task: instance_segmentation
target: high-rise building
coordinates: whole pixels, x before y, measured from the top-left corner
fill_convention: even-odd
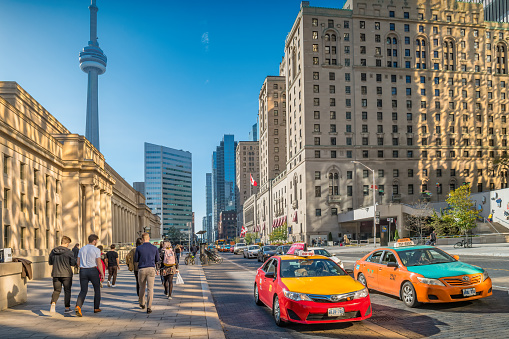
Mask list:
[[[213,202],[212,189],[212,173],[206,173],[206,215],[204,221],[204,226],[203,230],[207,232],[205,235],[208,242],[212,242],[215,240],[214,237],[212,221]]]
[[[228,211],[221,211],[218,226],[218,239],[232,240],[238,235],[236,230],[237,226],[237,219],[236,221],[237,213],[233,210]]]
[[[472,0],[472,2],[482,2],[484,5],[484,15],[485,21],[500,22],[505,22],[505,23],[509,22],[509,0]]]
[[[255,230],[271,229],[286,224],[291,238],[306,241],[331,234],[336,240],[346,234],[354,239],[373,238],[373,193],[377,201],[381,225],[390,217],[397,220],[399,235],[405,234],[403,214],[413,213],[408,205],[421,200],[443,201],[448,193],[467,182],[475,193],[506,187],[505,170],[494,170],[493,162],[498,157],[507,155],[507,110],[509,103],[505,89],[509,83],[506,37],[509,23],[484,21],[483,5],[472,2],[438,0],[422,2],[415,0],[395,0],[386,6],[377,1],[348,0],[343,9],[311,7],[305,0],[285,43],[284,70],[287,99],[287,161],[286,172],[271,182],[270,195],[260,192],[256,199],[256,211],[253,223]],[[260,132],[260,162],[266,163],[262,136]],[[373,171],[377,185],[372,188]]]
[[[79,55],[80,67],[82,71],[88,74],[87,110],[86,117],[86,130],[85,137],[100,151],[99,136],[98,101],[98,76],[106,72],[107,59],[103,52],[99,47],[99,44],[97,40],[97,16],[98,8],[96,5],[96,0],[91,0],[91,5],[89,6],[90,14],[90,39],[87,45]]]
[[[259,186],[253,186],[250,179],[252,177],[254,181],[259,182],[259,171],[260,167],[259,156],[259,142],[255,141],[239,141],[236,150],[236,180],[237,212],[237,231],[239,235],[244,221],[243,214],[243,206],[245,201],[253,194],[257,193]]]
[[[145,143],[144,147],[145,169],[145,195],[147,200],[147,204],[152,210],[156,214],[160,216],[162,223],[162,231],[163,235],[167,235],[170,228],[173,227],[183,232],[192,232],[191,226],[193,221],[192,202],[192,156],[190,152],[186,151],[173,149],[163,146]]]
[[[286,101],[285,80],[285,76],[267,76],[261,88],[259,96],[259,108],[258,119],[259,123],[260,171],[260,185],[262,186],[279,175],[286,167],[287,140],[286,135]]]
[[[249,133],[249,141],[258,141],[258,123],[255,123],[251,128],[250,132]]]
[[[237,144],[233,135],[224,135],[223,139],[217,147],[212,157],[212,174],[213,206],[213,215],[214,231],[217,236],[217,229],[219,220],[219,216],[222,211],[236,211],[235,182],[236,181],[235,170],[235,152]]]
[[[137,191],[144,195],[145,195],[145,182],[133,182],[133,188]]]

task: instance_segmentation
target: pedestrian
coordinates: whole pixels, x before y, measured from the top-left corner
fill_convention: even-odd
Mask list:
[[[165,241],[166,240],[164,240],[160,242],[158,250],[160,258],[161,257],[162,251],[163,253],[164,247],[163,248]],[[160,279],[162,284],[164,284],[164,280],[162,275],[160,275]]]
[[[105,277],[106,268],[105,261],[104,263],[105,256],[104,251],[103,253],[104,247],[101,245],[97,246],[97,247],[100,251],[101,266],[100,266],[102,273],[103,277]],[[101,289],[103,287],[102,280],[100,281],[100,285]]]
[[[179,264],[179,261],[182,250],[182,248],[180,244],[177,244],[175,247],[175,252],[176,256],[177,264]]]
[[[75,260],[77,260],[79,251],[79,243],[76,243],[72,250],[72,251],[74,255]],[[79,273],[79,267],[77,264],[74,268],[74,273],[77,274]]]
[[[437,239],[436,234],[434,229],[430,235],[430,244],[433,246],[435,246]]]
[[[110,247],[111,250],[106,253],[105,258],[105,264],[108,269],[108,280],[107,284],[109,288],[110,286],[114,288],[116,283],[117,273],[120,268],[119,263],[119,259],[118,254],[115,250],[115,244],[112,244]]]
[[[163,278],[163,283],[165,294],[168,298],[168,301],[172,299],[173,284],[173,280],[174,274],[178,273],[178,265],[176,261],[176,257],[174,252],[171,246],[171,242],[167,241],[168,242],[164,242],[163,250],[161,253],[161,259],[162,263],[161,268],[161,275]]]
[[[64,297],[65,313],[71,312],[70,308],[71,292],[73,272],[72,267],[76,266],[76,260],[73,252],[68,248],[71,242],[70,238],[64,235],[61,240],[61,245],[52,250],[49,256],[49,265],[53,265],[51,275],[53,279],[53,285],[54,289],[51,300],[50,312],[54,313],[56,308],[56,304],[63,286],[64,290]]]
[[[126,257],[126,263],[128,266],[129,270],[134,272],[135,277],[136,281],[136,290],[138,297],[139,295],[139,289],[138,268],[138,262],[134,262],[134,258],[136,249],[139,246],[143,243],[141,238],[137,238],[136,242],[136,246],[137,247],[130,250]]]
[[[136,248],[134,262],[138,262],[138,271],[140,288],[139,291],[139,305],[144,310],[146,305],[148,314],[152,313],[151,305],[152,307],[153,294],[155,275],[160,273],[156,269],[156,265],[158,265],[160,261],[160,257],[159,252],[156,246],[150,244],[150,235],[147,233],[143,233],[142,236],[143,244]],[[145,291],[147,291],[147,304],[145,304]]]
[[[87,238],[89,243],[81,248],[79,252],[77,261],[81,271],[79,272],[81,289],[76,304],[75,311],[77,316],[82,317],[82,307],[88,291],[88,283],[91,282],[94,289],[94,313],[98,313],[101,312],[100,305],[101,294],[100,289],[100,281],[104,279],[104,274],[101,268],[102,263],[101,260],[101,253],[98,247],[96,247],[98,239],[98,235],[92,234]]]

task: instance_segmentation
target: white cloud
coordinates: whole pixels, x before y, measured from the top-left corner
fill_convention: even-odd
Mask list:
[[[207,50],[208,52],[209,42],[209,34],[208,32],[204,32],[202,35],[201,40],[202,44],[204,44],[206,52]]]

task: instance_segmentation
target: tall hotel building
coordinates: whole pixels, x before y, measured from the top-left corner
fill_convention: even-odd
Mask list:
[[[236,182],[237,212],[237,230],[240,235],[241,228],[244,224],[243,209],[244,202],[253,194],[257,193],[259,186],[253,186],[251,182],[251,176],[258,184],[260,180],[259,177],[260,164],[259,157],[259,141],[239,141],[236,150]]]
[[[286,41],[282,69],[286,82],[287,108],[287,156],[286,171],[271,184],[269,224],[274,224],[278,210],[287,221],[291,239],[310,241],[313,237],[324,236],[331,232],[335,240],[346,234],[355,239],[365,239],[373,236],[373,209],[372,172],[354,161],[363,163],[374,171],[378,190],[375,194],[382,226],[388,216],[396,219],[400,234],[405,234],[403,215],[413,213],[408,205],[432,194],[432,201],[444,200],[449,192],[467,182],[475,192],[507,187],[503,177],[506,172],[493,170],[493,160],[507,154],[508,58],[509,24],[485,20],[483,3],[438,0],[350,1],[341,9],[311,7],[305,0]],[[260,118],[260,134],[261,164],[264,160],[263,147],[274,147],[263,143],[262,120]],[[261,215],[252,222],[256,226],[264,223]],[[270,179],[261,168],[262,182]]]
[[[162,235],[166,235],[172,226],[183,232],[191,232],[190,226],[193,222],[192,201],[192,156],[190,152],[170,148],[145,142],[144,150],[145,158],[145,185],[144,189],[147,203],[154,213],[160,216],[162,223]]]

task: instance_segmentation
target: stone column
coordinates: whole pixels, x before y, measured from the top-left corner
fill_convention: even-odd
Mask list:
[[[101,194],[100,190],[98,186],[95,186],[94,189],[94,233],[99,237],[99,241],[101,241],[102,237],[101,236],[101,212],[102,214],[101,205]],[[101,245],[106,246],[104,243]]]
[[[108,229],[106,221],[107,213],[107,195],[105,191],[101,191],[100,194],[100,214],[101,220],[100,225],[101,233],[100,231],[101,239],[101,243],[105,245],[105,246],[109,246],[110,242],[108,238]]]
[[[87,244],[89,242],[87,240],[88,236],[94,233],[94,205],[95,207],[94,198],[94,188],[92,184],[84,184],[85,190],[85,197],[84,195],[85,202],[85,216],[83,221],[85,226],[85,235],[84,244]]]
[[[107,194],[106,197],[106,226],[107,238],[110,243],[113,243],[112,236],[112,206],[111,195]]]

